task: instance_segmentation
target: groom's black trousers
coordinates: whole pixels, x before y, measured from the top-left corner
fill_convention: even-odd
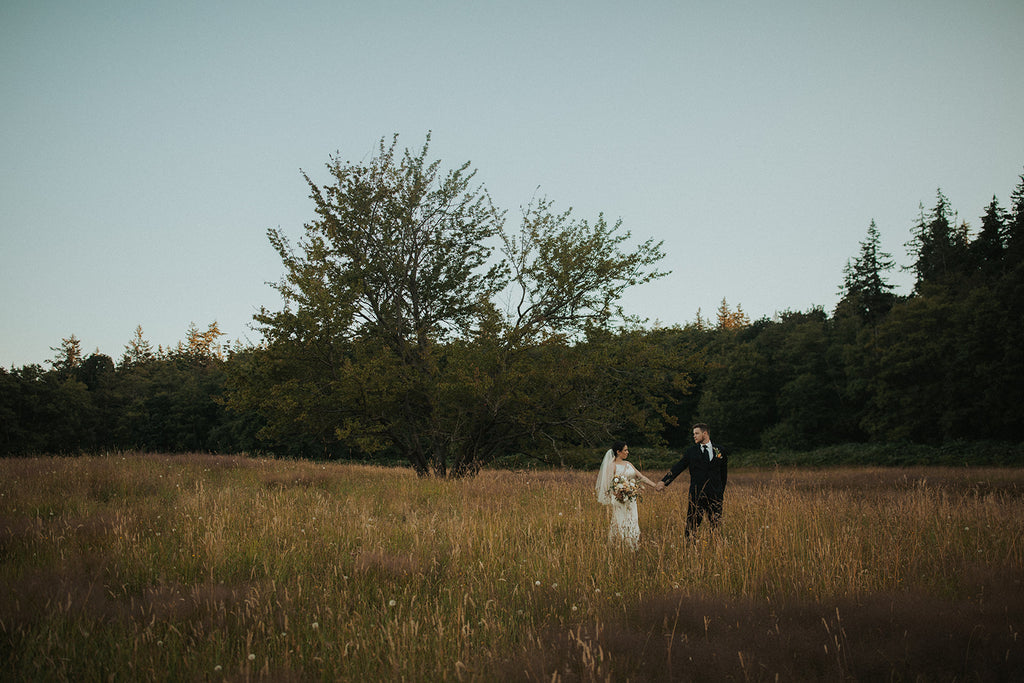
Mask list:
[[[684,471],[689,470],[690,480],[685,530],[687,537],[696,530],[706,515],[713,529],[718,527],[722,516],[724,493],[727,480],[727,456],[716,448],[711,459],[701,452],[700,446],[696,444],[686,449],[681,458],[661,480],[667,486]]]
[[[687,537],[696,531],[706,514],[712,529],[717,529],[721,521],[724,499],[691,491],[689,498],[686,520],[685,533]]]

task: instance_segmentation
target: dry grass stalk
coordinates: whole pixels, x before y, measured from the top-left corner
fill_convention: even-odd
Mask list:
[[[359,466],[204,456],[145,456],[126,454],[99,458],[0,460],[0,677],[31,680],[154,679],[241,679],[572,680],[743,679],[1000,678],[1023,674],[1024,472],[1014,470],[889,469],[738,471],[731,478],[722,532],[684,542],[685,486],[646,496],[640,507],[643,542],[635,554],[608,548],[606,512],[592,498],[592,473],[486,473],[466,481],[422,480],[408,471]]]

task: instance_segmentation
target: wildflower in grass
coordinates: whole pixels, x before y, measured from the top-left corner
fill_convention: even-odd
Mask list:
[[[536,580],[535,582],[535,586],[541,586],[541,582],[540,580]]]
[[[217,672],[221,671],[222,670],[222,666],[218,664],[214,667],[214,671]]]
[[[389,601],[389,607],[395,607],[397,604],[396,600],[393,599]]]
[[[312,626],[311,624],[313,630],[318,630],[319,626],[318,622],[312,622]]]
[[[251,653],[248,656],[248,660],[250,661],[254,661],[256,658],[255,654]]]

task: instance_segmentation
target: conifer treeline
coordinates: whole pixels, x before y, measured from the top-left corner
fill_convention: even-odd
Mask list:
[[[662,385],[630,398],[633,413],[613,427],[634,444],[686,445],[691,422],[700,420],[715,425],[716,435],[736,447],[806,449],[840,443],[905,441],[934,444],[966,439],[1024,442],[1024,228],[1024,174],[1005,210],[994,196],[975,230],[955,213],[940,190],[930,211],[922,208],[907,245],[916,282],[908,295],[896,295],[888,277],[897,266],[891,254],[881,251],[879,229],[872,221],[859,251],[844,268],[840,302],[831,313],[819,308],[752,321],[723,301],[715,321],[698,318],[687,326],[636,330],[591,338],[549,352],[535,371],[541,387],[544,373],[565,373],[559,358],[629,358],[617,371],[643,374],[656,367]],[[160,452],[262,452],[288,457],[331,457],[394,460],[386,445],[361,451],[338,436],[344,425],[312,431],[264,401],[244,400],[243,393],[278,391],[271,379],[277,361],[262,347],[221,348],[216,322],[203,331],[192,326],[184,342],[171,349],[153,349],[139,328],[117,362],[100,352],[85,357],[75,336],[63,340],[48,368],[36,364],[0,370],[0,455],[138,450]],[[588,443],[585,436],[539,445],[535,454]]]

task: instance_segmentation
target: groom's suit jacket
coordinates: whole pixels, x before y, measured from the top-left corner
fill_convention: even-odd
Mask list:
[[[661,480],[668,486],[679,474],[688,469],[690,473],[690,486],[689,493],[691,500],[696,500],[701,497],[722,501],[727,480],[727,457],[720,449],[717,455],[713,454],[710,460],[703,454],[699,445],[694,444],[685,450],[682,457]]]

